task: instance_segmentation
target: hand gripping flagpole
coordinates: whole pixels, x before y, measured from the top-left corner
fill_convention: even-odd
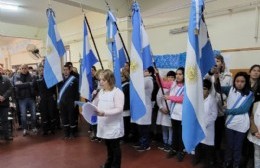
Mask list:
[[[115,25],[117,29],[118,33],[119,36],[121,41],[126,54],[128,59],[129,64],[130,63],[130,59],[129,54],[126,48],[125,44],[121,35],[120,31],[116,22],[114,22]],[[111,11],[110,8],[110,7],[107,1],[105,0],[105,2],[109,11]]]
[[[155,73],[156,71],[156,76],[158,80],[159,86],[161,89],[163,95],[164,97],[165,93],[163,89],[160,75],[156,65],[155,61],[153,61],[154,68],[156,69]],[[167,100],[164,100],[166,105],[167,110],[168,110],[170,116],[170,110],[168,105]],[[153,53],[152,54],[153,56]]]

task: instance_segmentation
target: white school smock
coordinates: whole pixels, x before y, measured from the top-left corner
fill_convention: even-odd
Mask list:
[[[98,116],[97,119],[98,122],[97,127],[97,137],[105,139],[114,139],[119,138],[124,136],[124,129],[123,116],[124,96],[123,92],[119,89],[115,88],[111,91],[105,91],[101,89],[98,95],[97,104],[97,106],[99,110],[105,112],[104,116]]]
[[[209,94],[207,98],[205,99],[204,100],[204,118],[206,127],[205,132],[205,139],[201,141],[201,143],[212,146],[214,146],[215,132],[215,121],[217,117],[218,113],[217,103],[215,97],[210,94]]]

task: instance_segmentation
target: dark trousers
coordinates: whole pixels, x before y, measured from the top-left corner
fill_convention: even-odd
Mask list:
[[[5,139],[7,139],[9,137],[8,124],[9,124],[8,119],[8,114],[9,108],[7,107],[0,107],[0,119],[2,127],[2,131]]]
[[[121,166],[121,157],[120,140],[118,139],[105,139],[105,143],[107,148],[107,159],[105,164],[105,168],[120,168]]]
[[[182,139],[182,125],[181,121],[171,119],[172,126],[173,130],[173,144],[172,146],[173,150],[181,152],[183,152],[184,146]]]
[[[246,135],[246,133],[242,133],[237,131],[226,128],[226,137],[227,141],[225,155],[225,162],[230,163],[233,161],[233,166],[238,166],[240,163],[241,158],[242,150],[243,141]]]
[[[205,144],[199,143],[197,147],[195,149],[195,156],[196,162],[204,161],[206,163],[207,167],[212,166],[214,163],[214,146],[210,146]]]
[[[139,135],[139,140],[140,146],[145,147],[149,147],[150,145],[150,125],[138,125]]]
[[[219,117],[218,116],[215,122],[215,148],[216,150],[220,150],[221,149],[221,145],[222,143],[225,130],[225,117],[223,116]]]
[[[65,102],[60,102],[60,106],[61,116],[62,123],[64,127],[65,132],[65,136],[68,136],[69,134],[69,128],[71,128],[71,130],[75,131],[76,125],[76,115],[74,109],[74,101],[69,101]]]
[[[130,128],[131,130],[130,116],[125,116],[124,118],[123,116],[124,124],[124,135],[123,140],[126,142],[130,141],[129,140]]]
[[[55,104],[56,106],[53,96],[41,96],[40,105],[40,111],[42,119],[42,124],[43,132],[45,133],[49,131],[49,130],[54,131],[55,125]]]

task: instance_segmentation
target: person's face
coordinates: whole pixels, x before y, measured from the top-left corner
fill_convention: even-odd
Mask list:
[[[223,65],[224,64],[220,61],[222,60],[216,59],[215,58],[215,62],[218,68],[221,68]]]
[[[70,75],[70,69],[68,67],[64,67],[63,70],[64,76],[67,77]]]
[[[99,76],[100,80],[99,79],[101,88],[103,88],[105,90],[109,90],[110,86],[109,88],[109,84],[107,80],[103,78],[105,77],[102,75]]]
[[[3,75],[3,68],[0,64],[0,75]]]
[[[209,90],[205,87],[203,87],[203,95],[205,99],[209,94]]]
[[[246,82],[246,79],[242,76],[238,76],[235,81],[235,85],[238,90],[242,90],[245,86]]]
[[[92,68],[91,67],[91,71],[93,78],[95,75],[96,71]]]
[[[173,76],[167,76],[167,81],[174,81],[175,79],[175,77]]]
[[[26,66],[22,66],[21,69],[21,73],[23,74],[27,74],[28,72],[28,67]]]
[[[260,76],[260,68],[259,67],[255,67],[251,70],[250,74],[250,78],[253,79],[258,79]]]
[[[180,70],[179,69],[176,73],[176,81],[179,82],[183,82],[184,81],[184,77],[182,71]]]
[[[40,67],[38,72],[40,76],[43,76],[43,67]]]
[[[150,76],[150,74],[148,70],[144,70],[144,77]]]

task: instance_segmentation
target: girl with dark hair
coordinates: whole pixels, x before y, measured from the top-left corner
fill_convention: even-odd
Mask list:
[[[226,134],[226,139],[227,145],[226,143],[225,159],[223,167],[226,168],[233,164],[233,168],[239,168],[241,157],[243,141],[249,128],[249,114],[250,108],[254,99],[254,95],[251,91],[248,73],[244,72],[238,72],[235,77],[232,87],[222,87],[222,91],[228,95],[227,102],[224,106],[224,111],[226,118],[225,124],[226,128],[225,132]]]
[[[183,152],[184,147],[182,139],[182,106],[184,94],[184,69],[185,68],[181,67],[177,69],[176,74],[176,79],[172,84],[170,88],[170,92],[169,95],[165,95],[164,98],[165,100],[169,100],[171,101],[170,110],[171,121],[173,130],[172,147],[167,156],[169,158],[173,157],[173,156],[177,155],[177,157],[178,161],[182,161],[184,158],[185,153]]]

